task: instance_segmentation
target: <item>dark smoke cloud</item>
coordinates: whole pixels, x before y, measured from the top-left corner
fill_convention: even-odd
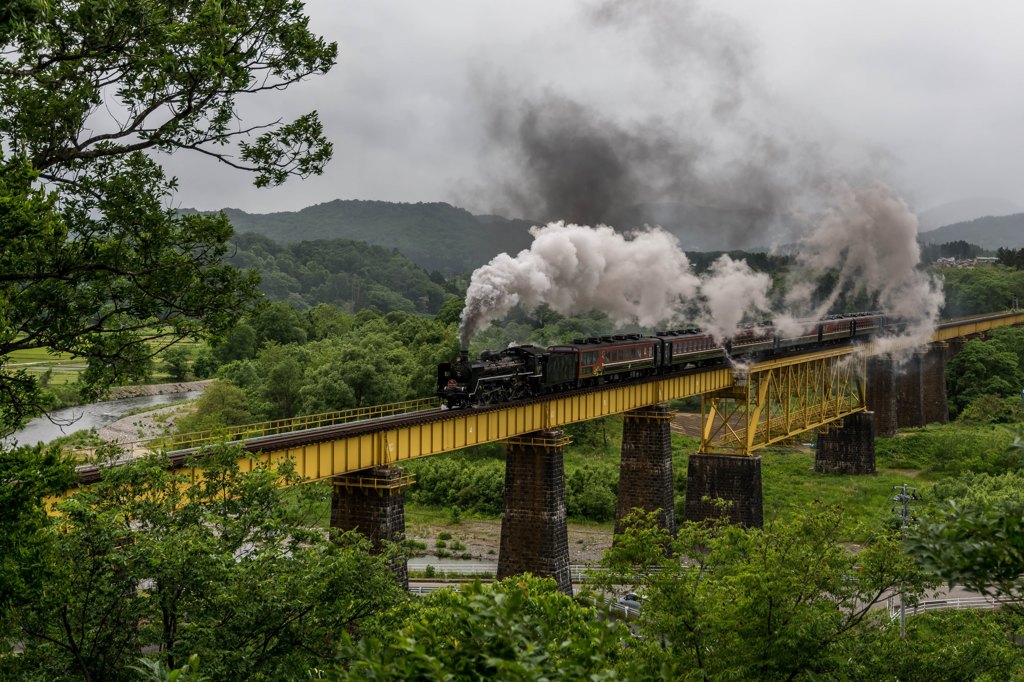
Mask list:
[[[512,86],[496,74],[477,74],[477,92],[486,122],[486,146],[494,163],[483,168],[474,203],[492,206],[496,211],[539,220],[564,220],[581,224],[610,224],[624,230],[658,223],[677,236],[685,248],[737,248],[770,242],[770,230],[787,222],[793,197],[794,176],[802,175],[807,165],[800,160],[809,150],[791,140],[781,141],[779,130],[770,135],[760,130],[747,100],[759,90],[752,85],[752,53],[741,31],[717,16],[701,11],[697,3],[660,0],[633,0],[629,2],[603,2],[584,6],[583,23],[618,45],[639,47],[647,62],[660,76],[664,93],[658,113],[621,121],[604,114],[600,108],[563,93]]]
[[[557,218],[576,223],[593,224],[613,221],[619,209],[639,203],[658,201],[677,195],[698,180],[695,167],[701,153],[699,146],[679,137],[677,131],[663,122],[654,120],[630,127],[621,125],[566,97],[548,93],[520,102],[516,111],[505,110],[506,94],[493,93],[489,131],[492,143],[508,151],[517,173],[503,182],[497,189],[520,215]]]

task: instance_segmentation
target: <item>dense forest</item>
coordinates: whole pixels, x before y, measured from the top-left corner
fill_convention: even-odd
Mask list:
[[[338,239],[281,243],[259,235],[242,233],[231,239],[236,251],[225,261],[240,269],[253,269],[260,274],[260,289],[268,299],[285,301],[301,309],[327,303],[350,312],[370,308],[383,312],[399,311],[435,314],[448,295],[460,293],[438,273],[429,274],[394,249],[387,249],[360,241]]]

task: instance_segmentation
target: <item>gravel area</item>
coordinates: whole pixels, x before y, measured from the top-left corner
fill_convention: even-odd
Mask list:
[[[119,443],[127,443],[157,437],[174,431],[176,420],[182,416],[186,415],[194,409],[194,402],[188,402],[160,407],[141,413],[125,417],[98,429],[97,434],[103,440]]]
[[[451,533],[452,538],[445,543],[455,559],[464,552],[469,553],[474,560],[497,560],[500,544],[500,520],[486,521],[474,520],[470,521],[466,520],[457,524],[407,523],[406,536],[427,544],[427,552],[433,554],[436,550],[436,542],[441,531]],[[568,539],[570,559],[570,564],[590,564],[598,562],[605,551],[610,547],[612,538],[612,529],[599,527],[569,524],[568,531]],[[450,548],[454,539],[465,545],[465,549],[452,551]]]
[[[204,389],[213,381],[208,379],[197,381],[115,387],[111,389],[107,400],[113,400],[142,396],[159,395],[182,393]]]

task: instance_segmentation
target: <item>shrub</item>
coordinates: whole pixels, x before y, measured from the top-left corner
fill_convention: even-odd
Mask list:
[[[1004,424],[1017,423],[1024,421],[1024,403],[1016,396],[1006,398],[991,394],[984,394],[971,400],[957,418],[957,422],[967,425]]]
[[[614,488],[617,484],[617,475],[608,467],[585,467],[569,472],[566,477],[566,499],[567,513],[571,517],[596,521],[607,521],[615,518],[617,500]]]
[[[928,427],[906,433],[894,438],[880,439],[876,442],[876,453],[880,464],[888,468],[919,469],[929,473],[956,475],[966,472],[999,473],[1018,466],[1021,455],[1009,449],[1013,439],[1009,431],[996,427],[970,427],[954,425]]]

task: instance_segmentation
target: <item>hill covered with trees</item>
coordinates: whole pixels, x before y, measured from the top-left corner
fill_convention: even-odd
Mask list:
[[[919,234],[919,239],[924,242],[936,243],[951,242],[960,240],[979,245],[983,248],[993,250],[1001,247],[1016,248],[1024,247],[1024,212],[1003,216],[990,216],[953,224]]]
[[[440,273],[429,274],[396,250],[370,245],[365,242],[339,239],[281,243],[257,234],[245,233],[235,235],[231,241],[237,249],[226,261],[239,269],[254,269],[260,273],[260,290],[272,300],[284,300],[300,308],[308,308],[323,303],[329,303],[343,310],[354,311],[370,308],[386,313],[391,311],[435,313],[448,295],[462,293],[451,288]]]
[[[502,251],[513,253],[528,247],[531,240],[528,230],[533,223],[523,220],[511,220],[497,216],[476,216],[463,209],[444,203],[396,203],[380,201],[336,200],[295,211],[253,215],[237,209],[224,209],[225,214],[237,233],[256,233],[282,243],[344,239],[362,241],[388,249],[396,249],[422,268],[447,274],[471,271]]]

